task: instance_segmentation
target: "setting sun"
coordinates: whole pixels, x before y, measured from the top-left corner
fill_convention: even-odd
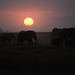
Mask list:
[[[32,18],[28,17],[29,18],[24,19],[24,24],[27,26],[31,26],[34,22]]]

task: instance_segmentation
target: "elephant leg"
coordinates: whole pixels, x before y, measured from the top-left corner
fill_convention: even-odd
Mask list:
[[[21,45],[23,45],[23,41],[21,41]]]
[[[28,41],[28,45],[31,45],[29,44],[33,45],[33,43],[32,39],[29,39]]]
[[[33,41],[31,39],[31,43],[33,46]]]
[[[15,45],[16,42],[16,41],[17,40],[13,39]]]
[[[35,46],[36,44],[36,39],[35,41]]]
[[[17,45],[21,44],[20,43],[19,39],[18,41],[17,39]]]
[[[8,41],[10,45],[10,40],[8,40]]]

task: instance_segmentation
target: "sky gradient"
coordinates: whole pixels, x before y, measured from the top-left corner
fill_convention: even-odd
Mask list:
[[[56,27],[59,28],[64,28],[75,27],[75,0],[0,0],[0,29],[2,29],[4,31],[14,32],[18,32],[22,30],[33,30],[37,32],[48,32],[52,31],[52,29]],[[26,17],[30,17],[34,19],[34,23],[33,25],[29,27],[24,25],[24,20]]]

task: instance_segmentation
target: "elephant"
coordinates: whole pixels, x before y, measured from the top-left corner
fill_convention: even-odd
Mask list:
[[[58,28],[54,28],[52,31],[51,36],[53,38],[59,38],[60,33],[62,29]]]
[[[65,41],[65,44],[66,46],[75,46],[75,28],[63,28],[63,29],[58,29],[58,28],[55,28],[52,30],[52,34],[51,35],[52,35],[52,38],[55,38],[55,39],[53,39],[54,42],[57,42],[57,40],[59,41],[61,39],[62,40],[62,45],[64,40]],[[57,38],[60,38],[60,39],[57,39]],[[57,40],[56,39],[57,39]]]
[[[63,40],[65,40],[65,44],[71,46],[75,46],[75,28],[63,28],[60,34],[60,38]]]
[[[9,41],[14,40],[15,43],[16,38],[14,34],[15,33],[3,33],[1,34],[0,35],[0,41],[3,42],[8,41],[11,42]]]
[[[36,33],[37,32],[30,30],[26,31],[21,31],[18,33],[17,40],[17,45],[21,44],[22,46],[23,44],[24,43],[22,42],[27,41],[29,45],[32,44],[33,46],[33,40],[31,39],[34,39],[36,45],[37,38]]]
[[[52,38],[52,45],[59,46],[57,45],[62,45],[62,39],[60,38]]]
[[[62,39],[60,37],[60,33],[62,29],[58,28],[54,28],[52,31],[51,35],[52,39],[52,45],[57,45],[55,46],[62,45]]]

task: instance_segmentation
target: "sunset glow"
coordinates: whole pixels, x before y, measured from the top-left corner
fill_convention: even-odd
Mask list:
[[[22,30],[33,30],[37,32],[51,32],[53,28],[66,28],[75,27],[75,8],[74,10],[75,4],[75,0],[17,0],[19,1],[15,0],[0,0],[0,29],[1,29],[6,32],[6,31],[13,32],[18,32]]]
[[[32,18],[28,17],[29,18],[24,19],[24,24],[27,26],[31,26],[34,22]]]

